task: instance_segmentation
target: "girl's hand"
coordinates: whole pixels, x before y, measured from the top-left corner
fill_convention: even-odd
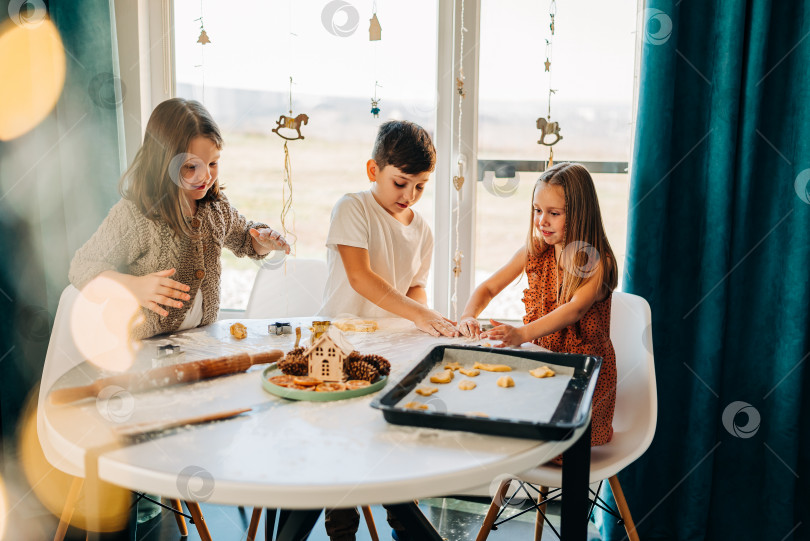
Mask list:
[[[459,335],[454,322],[442,316],[439,312],[432,310],[425,310],[423,315],[415,320],[414,323],[419,329],[435,337],[440,336],[455,337]]]
[[[186,293],[190,290],[189,286],[169,278],[177,271],[173,268],[138,277],[131,277],[127,285],[138,301],[140,305],[164,317],[168,316],[168,312],[160,305],[176,308],[183,308],[183,301],[190,300],[190,296]]]
[[[473,338],[478,339],[481,335],[481,328],[479,323],[477,319],[473,317],[462,317],[462,318],[458,326],[458,329],[462,335],[469,338]]]
[[[490,319],[490,323],[495,327],[481,334],[480,338],[484,338],[503,341],[502,343],[494,347],[520,346],[524,342],[528,341],[528,337],[526,336],[524,331],[525,327],[516,327]]]
[[[249,232],[253,239],[255,244],[257,244],[267,251],[263,253],[269,253],[270,251],[283,250],[286,254],[290,254],[290,247],[287,241],[281,234],[274,230],[269,228],[263,228],[259,229],[251,228]]]

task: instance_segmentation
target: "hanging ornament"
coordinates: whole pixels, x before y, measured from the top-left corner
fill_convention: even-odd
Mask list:
[[[370,20],[369,35],[369,40],[373,42],[381,40],[381,26],[377,17],[377,5],[375,0],[372,6],[372,16]],[[377,88],[383,88],[375,79],[375,81],[373,97],[371,99],[371,109],[370,111],[374,118],[379,118],[380,110],[379,103],[382,99],[377,96]],[[374,73],[376,80],[377,57],[377,45],[376,42],[373,46],[374,58],[372,64]]]
[[[201,76],[202,102],[205,103],[205,79],[204,56],[204,45],[211,43],[207,33],[204,27],[203,8],[202,0],[200,0],[200,17],[194,21],[199,21],[200,27],[200,33],[197,42],[201,45],[200,50],[200,64],[194,66],[201,68]]]
[[[560,126],[558,122],[551,122],[551,99],[556,90],[551,88],[551,63],[553,48],[553,38],[555,31],[556,1],[552,0],[549,7],[550,26],[551,38],[546,40],[546,59],[544,63],[545,72],[549,73],[548,109],[546,118],[541,117],[536,120],[537,129],[540,130],[540,139],[536,142],[541,145],[548,146],[550,154],[547,167],[553,166],[553,151],[551,147],[564,138],[560,133]]]
[[[289,141],[302,139],[306,138],[301,133],[301,126],[308,124],[309,116],[303,113],[293,117],[292,102],[292,88],[293,80],[290,76],[290,90],[289,94],[290,104],[289,116],[281,114],[277,122],[277,126],[271,130],[282,138]],[[296,134],[295,136],[288,136],[280,132],[281,129],[295,130]]]
[[[290,77],[289,104],[289,116],[282,114],[276,122],[277,126],[271,130],[285,140],[283,148],[284,150],[284,165],[283,188],[282,192],[283,202],[280,220],[284,236],[287,238],[291,246],[294,246],[297,237],[288,226],[288,215],[292,209],[293,195],[292,177],[290,153],[288,147],[288,141],[301,140],[305,138],[301,133],[301,126],[307,124],[309,117],[305,114],[293,115],[292,93],[293,79],[294,78]],[[295,131],[296,136],[289,136],[281,132],[282,129]]]
[[[466,96],[464,85],[465,77],[463,68],[464,54],[464,34],[467,30],[464,26],[465,0],[461,0],[460,7],[460,22],[458,30],[459,41],[458,74],[456,80],[458,99],[458,118],[456,123],[457,137],[457,147],[456,151],[457,161],[457,174],[453,177],[452,181],[456,191],[456,195],[454,208],[455,214],[454,230],[455,236],[455,252],[452,260],[453,264],[452,270],[453,274],[451,300],[453,319],[458,319],[458,283],[463,270],[462,266],[463,252],[459,249],[460,243],[460,216],[466,160],[462,152],[462,135],[463,101]]]
[[[378,118],[380,112],[379,103],[382,99],[377,97],[377,87],[381,88],[377,81],[375,81],[374,96],[371,100],[371,112],[374,118]]]
[[[375,10],[370,20],[369,33],[369,41],[381,41],[381,26],[379,21]]]
[[[205,30],[202,26],[202,21],[200,18],[201,22],[201,32],[198,38],[197,43],[199,43],[203,45],[207,44],[211,42]]]
[[[457,278],[461,275],[462,271],[461,262],[463,255],[460,250],[456,250],[453,260],[454,264],[453,271],[454,277]]]

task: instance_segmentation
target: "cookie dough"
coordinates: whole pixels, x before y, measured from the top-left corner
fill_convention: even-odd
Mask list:
[[[454,374],[453,370],[444,370],[435,374],[430,377],[430,382],[433,383],[446,384],[450,382],[453,378]]]
[[[470,380],[463,380],[459,382],[458,387],[461,390],[471,390],[477,387],[476,383]]]
[[[469,377],[475,377],[479,375],[480,374],[480,370],[475,368],[466,369],[464,368],[460,368],[459,371],[462,374]]]
[[[486,371],[495,372],[508,372],[512,370],[512,368],[506,365],[500,364],[494,364],[475,362],[474,364],[474,368]]]
[[[555,372],[547,366],[542,366],[529,371],[531,375],[537,378],[544,378],[551,377],[555,376]]]
[[[445,369],[453,370],[453,371],[461,369],[461,365],[457,362],[446,362],[443,367]]]
[[[515,383],[511,376],[502,376],[497,380],[496,384],[500,387],[506,388],[515,386]]]
[[[435,393],[439,390],[437,387],[424,387],[416,389],[416,394],[418,394],[422,396],[429,396]]]
[[[230,334],[237,339],[243,339],[247,337],[247,328],[241,323],[238,322],[231,325],[230,330]]]
[[[403,405],[403,407],[407,409],[422,410],[428,410],[428,405],[417,402],[409,402]]]
[[[346,319],[340,319],[332,321],[332,325],[338,327],[341,331],[348,332],[374,332],[378,330],[379,326],[376,320],[368,320],[353,318],[348,318]]]

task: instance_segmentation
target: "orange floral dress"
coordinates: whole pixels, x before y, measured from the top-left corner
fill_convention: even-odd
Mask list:
[[[617,375],[615,352],[610,339],[611,294],[604,299],[595,303],[578,322],[554,333],[535,340],[536,344],[555,352],[601,355],[603,362],[592,402],[592,429],[591,446],[598,446],[609,442],[613,434],[612,421],[614,413],[616,395]],[[526,269],[529,287],[524,292],[523,301],[527,310],[523,320],[525,325],[548,314],[558,307],[557,300],[557,263],[553,246],[539,254],[528,258]]]

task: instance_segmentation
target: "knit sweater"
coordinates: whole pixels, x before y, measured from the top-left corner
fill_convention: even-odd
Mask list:
[[[96,232],[76,253],[70,265],[69,281],[80,290],[102,272],[111,270],[136,276],[140,276],[175,267],[176,273],[170,278],[189,286],[191,299],[184,302],[181,308],[163,306],[169,315],[165,317],[142,307],[143,322],[131,330],[131,338],[140,339],[174,331],[181,325],[197,294],[202,294],[203,315],[201,325],[209,324],[217,320],[220,298],[221,254],[223,245],[237,255],[258,259],[265,257],[257,254],[253,248],[249,228],[268,227],[264,224],[248,221],[221,195],[218,201],[199,202],[197,212],[190,221],[191,229],[200,233],[197,241],[185,235],[177,235],[163,220],[151,221],[131,201],[124,199],[115,204]]]

